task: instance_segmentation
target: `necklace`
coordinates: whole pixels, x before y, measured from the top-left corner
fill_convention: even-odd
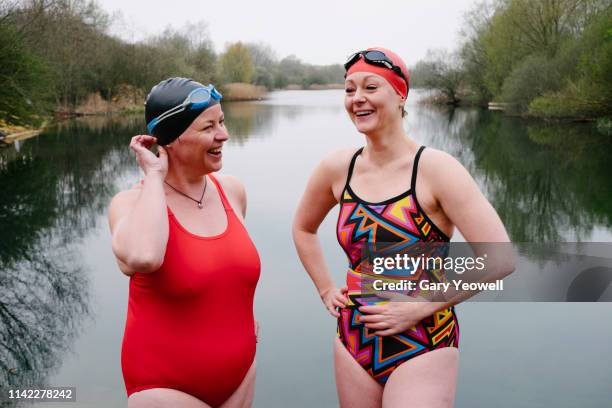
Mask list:
[[[205,183],[203,191],[200,200],[197,200],[177,189],[169,183],[168,182],[164,180],[165,185],[166,184],[172,189],[176,192],[193,201],[197,203],[198,208],[201,209],[203,208],[203,204],[202,204],[204,196],[207,186],[207,179],[205,176]]]

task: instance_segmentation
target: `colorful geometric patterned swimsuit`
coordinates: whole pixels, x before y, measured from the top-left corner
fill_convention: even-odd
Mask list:
[[[345,187],[340,200],[340,210],[337,225],[337,239],[348,257],[349,265],[347,280],[349,302],[345,308],[340,309],[337,331],[339,339],[354,358],[369,374],[383,386],[393,371],[403,362],[432,350],[445,347],[458,347],[459,337],[459,327],[454,307],[441,310],[426,318],[407,331],[391,336],[378,336],[373,334],[376,330],[367,329],[360,321],[359,305],[380,304],[381,299],[363,289],[362,282],[373,277],[372,269],[365,266],[366,260],[363,256],[364,245],[375,245],[377,241],[402,245],[408,245],[439,242],[443,243],[451,241],[426,215],[417,201],[415,189],[419,157],[426,146],[421,146],[415,157],[412,171],[411,188],[402,194],[379,203],[370,203],[361,199],[354,193],[349,184],[356,160],[363,148],[359,149],[351,160]],[[418,279],[433,281],[443,280],[438,271],[418,270]]]

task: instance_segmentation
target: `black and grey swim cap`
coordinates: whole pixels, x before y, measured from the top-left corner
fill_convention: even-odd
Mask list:
[[[189,78],[173,77],[162,81],[153,87],[147,97],[145,103],[145,118],[147,124],[165,112],[182,104],[190,93],[194,90],[200,88],[205,88],[202,84]],[[193,109],[186,109],[159,122],[153,129],[151,134],[157,138],[157,143],[162,146],[169,144],[180,136],[199,115],[202,111],[220,102],[211,98],[210,103],[205,108]]]

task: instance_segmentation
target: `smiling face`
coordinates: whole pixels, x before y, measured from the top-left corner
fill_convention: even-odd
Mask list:
[[[346,77],[345,85],[345,108],[351,119],[360,133],[368,134],[383,131],[387,128],[395,126],[401,126],[401,114],[403,109],[404,101],[384,78],[378,75],[367,72],[356,72]]]
[[[173,160],[179,162],[183,165],[191,167],[195,167],[195,170],[204,174],[220,170],[222,166],[222,149],[224,144],[229,138],[228,132],[225,126],[224,115],[220,103],[203,111],[191,124],[179,138],[166,147],[168,150]]]

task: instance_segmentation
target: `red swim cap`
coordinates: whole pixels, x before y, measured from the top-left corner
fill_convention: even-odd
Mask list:
[[[363,57],[360,57],[359,61],[353,64],[346,73],[347,77],[355,72],[369,72],[380,76],[386,79],[399,95],[404,99],[406,99],[408,92],[409,74],[406,66],[403,60],[395,53],[387,49],[380,47],[374,47],[372,48],[368,48],[367,51],[377,50],[383,52],[388,58],[392,60],[395,65],[399,67],[406,78],[406,81],[393,71],[390,69],[370,64],[364,61]]]

